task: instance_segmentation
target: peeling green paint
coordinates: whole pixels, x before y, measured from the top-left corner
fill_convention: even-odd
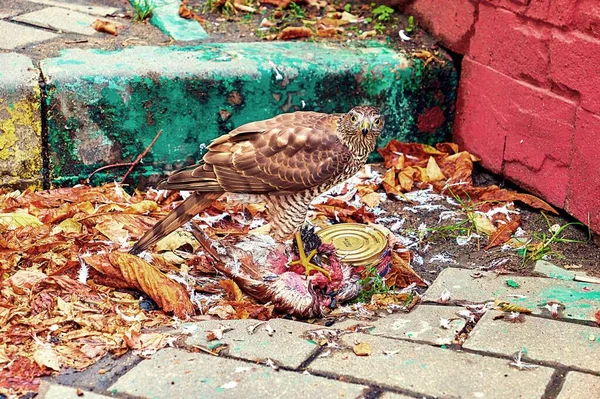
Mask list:
[[[380,107],[386,118],[386,129],[380,140],[381,146],[391,138],[432,143],[449,139],[456,88],[456,74],[452,66],[430,66],[425,70],[420,60],[410,60],[390,47],[374,44],[364,47],[343,47],[325,44],[296,42],[292,43],[247,43],[213,44],[191,47],[141,47],[117,51],[89,50],[68,50],[57,58],[42,61],[41,68],[47,80],[48,121],[52,183],[61,185],[78,183],[95,169],[106,164],[131,161],[144,150],[159,130],[164,132],[144,161],[144,166],[137,169],[137,176],[145,176],[142,183],[155,182],[163,173],[200,159],[204,144],[246,122],[268,118],[280,113],[304,109],[325,112],[344,112],[357,104],[370,104]],[[416,121],[421,112],[431,106],[438,106],[444,110],[446,120],[434,133],[420,133]],[[99,179],[110,179],[111,175],[100,175]]]

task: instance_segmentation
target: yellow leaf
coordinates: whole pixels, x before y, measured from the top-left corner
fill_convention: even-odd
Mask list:
[[[56,371],[60,371],[60,362],[59,358],[57,354],[51,347],[45,346],[39,346],[33,354],[33,358],[36,363],[41,367],[46,367]]]
[[[53,228],[52,233],[55,234],[62,232],[65,233],[80,233],[82,229],[82,224],[76,221],[72,218],[69,218],[64,220],[59,224]]]
[[[370,343],[363,342],[355,345],[354,345],[353,349],[354,353],[358,356],[369,356],[371,353],[371,348],[369,344]]]
[[[186,231],[182,230],[177,230],[159,241],[156,245],[155,252],[173,251],[187,245],[191,247],[193,252],[197,251],[199,244],[191,232]]]
[[[441,170],[437,163],[433,157],[429,157],[429,158],[426,171],[427,173],[427,180],[424,182],[434,182],[444,180],[446,179],[446,177]]]
[[[122,244],[129,239],[129,235],[128,231],[124,229],[124,224],[110,219],[109,219],[99,223],[94,227],[113,242],[118,244]]]
[[[493,224],[490,219],[489,219],[484,215],[480,213],[472,212],[468,212],[469,217],[473,223],[478,233],[483,233],[487,235],[491,235],[495,233],[496,228]]]
[[[20,209],[15,212],[11,213],[0,213],[0,225],[5,227],[10,230],[13,230],[19,227],[29,226],[36,227],[43,225],[43,223],[36,217],[30,214],[24,210]]]
[[[130,205],[125,211],[126,213],[143,214],[151,212],[155,212],[160,211],[160,209],[156,202],[148,200],[142,200],[144,201]]]
[[[379,204],[381,200],[379,193],[372,192],[370,193],[365,195],[360,198],[360,201],[366,205],[371,208],[377,207]]]
[[[93,204],[89,201],[87,201],[77,204],[77,207],[80,211],[85,213],[89,215],[93,214],[95,212],[95,208]]]

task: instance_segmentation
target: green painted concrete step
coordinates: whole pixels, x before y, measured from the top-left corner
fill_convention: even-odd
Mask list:
[[[148,145],[159,130],[164,132],[136,172],[141,184],[155,183],[163,173],[200,159],[205,145],[215,138],[245,123],[299,110],[313,110],[323,112],[344,112],[358,104],[371,104],[380,108],[386,118],[386,128],[379,144],[385,144],[390,138],[431,143],[449,139],[456,94],[456,73],[451,62],[425,65],[418,59],[411,59],[401,52],[377,43],[355,47],[303,42],[246,43],[208,44],[191,47],[135,47],[120,51],[82,50],[66,50],[59,57],[43,60],[40,67],[46,83],[50,175],[53,185],[71,185],[85,179],[92,170],[107,164],[132,161]],[[120,170],[113,176],[99,174],[98,179],[111,179],[124,173]]]

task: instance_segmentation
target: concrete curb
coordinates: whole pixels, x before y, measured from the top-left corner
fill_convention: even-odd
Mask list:
[[[59,57],[41,60],[40,67],[44,90],[44,118],[48,145],[42,152],[40,139],[35,144],[49,166],[44,186],[78,184],[97,168],[108,164],[132,161],[150,142],[160,129],[164,132],[135,174],[136,184],[154,184],[164,173],[200,158],[205,145],[212,139],[244,123],[302,109],[326,112],[344,112],[357,104],[370,104],[380,107],[388,120],[380,145],[392,138],[431,143],[449,139],[456,94],[456,72],[451,62],[424,64],[380,43],[352,47],[319,43],[298,42],[246,43],[205,44],[192,47],[134,47],[119,51],[85,50],[66,50]],[[121,176],[122,170],[97,176],[95,183]],[[38,154],[37,172],[43,161]]]

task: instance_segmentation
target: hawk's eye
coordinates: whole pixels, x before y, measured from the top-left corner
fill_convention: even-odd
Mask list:
[[[351,117],[351,121],[352,123],[356,123],[358,120],[358,118],[354,113]]]
[[[379,127],[381,123],[381,119],[380,118],[376,118],[373,123],[373,124],[375,127]]]

